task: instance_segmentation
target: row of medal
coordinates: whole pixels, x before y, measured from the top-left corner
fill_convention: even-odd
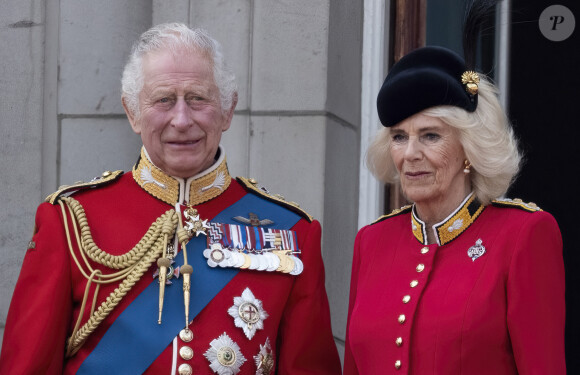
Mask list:
[[[203,254],[207,261],[209,267],[224,267],[246,269],[271,272],[276,271],[286,273],[293,275],[298,275],[303,272],[304,267],[303,262],[289,250],[264,249],[257,253],[248,253],[238,249],[225,248],[219,243],[212,243],[208,249],[204,250]]]
[[[274,271],[297,275],[303,272],[304,266],[302,262],[295,254],[301,254],[295,231],[232,224],[216,223],[211,222],[208,226],[207,235],[207,243],[208,247],[203,253],[210,267],[224,267],[273,272]]]

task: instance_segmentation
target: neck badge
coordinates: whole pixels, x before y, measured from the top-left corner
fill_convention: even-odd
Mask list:
[[[171,279],[174,277],[179,279],[180,273],[180,268],[179,266],[175,267],[174,266],[175,261],[172,259],[170,259],[170,265],[167,269],[166,277],[165,280],[165,284],[167,285],[171,285],[172,283]],[[155,272],[154,271],[153,277],[154,279],[158,277],[159,275],[159,266]]]
[[[189,206],[184,212],[184,216],[186,219],[185,223],[185,227],[190,237],[197,236],[201,234],[207,235],[207,231],[210,227],[206,220],[201,220],[197,210]]]

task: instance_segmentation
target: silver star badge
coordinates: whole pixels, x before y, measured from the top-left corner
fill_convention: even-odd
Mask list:
[[[251,340],[254,336],[257,329],[264,329],[263,321],[269,316],[264,310],[262,306],[262,302],[255,297],[249,288],[246,288],[243,292],[241,297],[234,297],[234,305],[229,308],[227,313],[234,318],[235,327],[242,328],[247,338]]]
[[[210,225],[206,222],[209,220],[201,220],[197,210],[190,207],[184,212],[184,217],[187,219],[185,223],[185,227],[190,237],[197,236],[201,234],[207,235],[207,230],[210,229]]]
[[[269,338],[267,338],[265,344],[260,346],[260,351],[257,355],[253,357],[257,368],[256,375],[271,375],[274,368],[274,359],[273,352],[270,345]]]
[[[486,250],[484,246],[482,244],[482,240],[478,239],[475,244],[475,245],[470,247],[467,252],[468,256],[474,261],[481,256],[485,254]]]
[[[221,375],[234,375],[240,372],[240,368],[246,359],[242,354],[238,345],[224,332],[221,336],[211,342],[210,347],[203,355],[210,361],[210,366],[214,373]]]

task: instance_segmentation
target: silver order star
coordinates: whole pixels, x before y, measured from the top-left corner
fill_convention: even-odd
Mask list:
[[[253,357],[257,368],[256,375],[270,375],[274,368],[274,359],[273,352],[270,345],[269,338],[267,338],[265,344],[260,346],[260,351],[257,355]]]
[[[228,311],[229,315],[233,317],[235,326],[239,328],[242,328],[247,338],[251,340],[254,336],[257,329],[263,329],[264,325],[263,321],[269,316],[263,308],[262,302],[255,297],[249,288],[246,288],[243,292],[241,297],[234,297],[234,305],[229,308]]]
[[[204,354],[210,363],[211,370],[220,375],[234,375],[240,372],[240,368],[247,359],[242,354],[238,345],[224,332],[222,335],[215,339],[210,343],[210,347]]]

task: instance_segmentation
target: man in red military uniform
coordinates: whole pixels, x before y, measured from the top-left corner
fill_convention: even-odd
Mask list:
[[[0,374],[239,374],[340,374],[340,364],[332,336],[320,246],[320,225],[298,207],[266,192],[253,179],[232,179],[227,170],[225,152],[219,145],[222,132],[229,128],[237,100],[234,78],[225,68],[218,44],[202,30],[192,30],[181,24],[163,24],[146,31],[135,46],[123,75],[123,103],[133,130],[142,136],[143,148],[132,173],[108,172],[91,182],[63,188],[47,198],[37,211],[35,232],[27,252],[8,315],[0,363]]]

